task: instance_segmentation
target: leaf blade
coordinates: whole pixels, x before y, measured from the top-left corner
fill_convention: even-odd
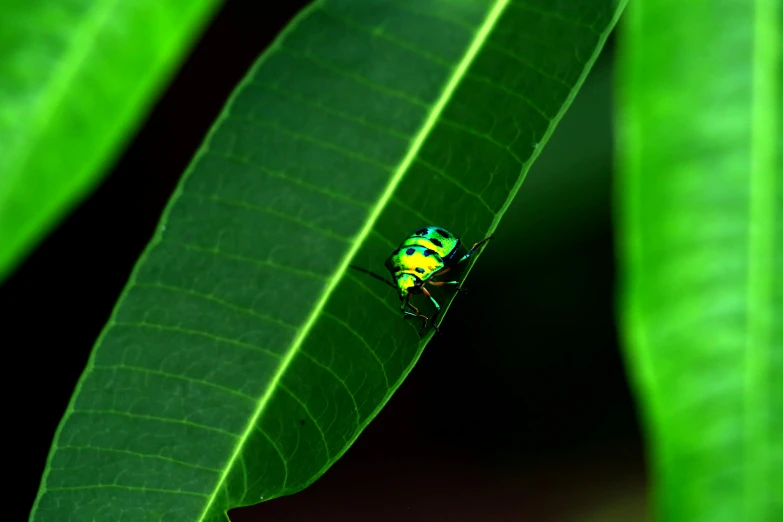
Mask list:
[[[13,1],[4,7],[0,48],[6,50],[0,73],[4,87],[0,95],[0,140],[4,145],[0,153],[0,232],[0,279],[7,275],[25,254],[56,220],[94,185],[100,172],[113,158],[129,131],[137,124],[169,74],[217,3],[213,0],[150,2],[122,5],[112,1],[86,2],[76,0],[58,5]]]
[[[783,411],[772,391],[767,398],[767,391],[776,389],[773,379],[783,372],[774,366],[773,351],[783,346],[783,336],[775,333],[773,318],[778,317],[783,309],[780,298],[782,283],[780,276],[782,264],[778,253],[777,271],[775,267],[775,252],[783,241],[783,228],[776,214],[780,213],[783,189],[783,162],[776,153],[783,143],[783,106],[780,102],[783,55],[779,49],[781,41],[780,32],[783,27],[780,2],[760,0],[756,3],[755,15],[752,100],[752,130],[750,188],[750,222],[748,284],[748,332],[746,364],[746,376],[749,386],[745,399],[745,429],[749,434],[746,449],[748,456],[745,472],[745,491],[753,493],[745,502],[744,515],[749,520],[762,520],[775,518],[783,514],[783,503],[774,501],[776,490],[783,486],[783,474],[774,470],[783,464],[783,444],[768,419],[769,412]],[[775,290],[777,286],[779,295],[776,303]]]
[[[164,445],[165,457],[222,472],[201,487],[206,501],[187,520],[225,520],[225,509],[295,492],[315,480],[347,449],[411,369],[423,348],[412,329],[401,322],[386,287],[345,272],[346,264],[355,258],[382,260],[409,225],[398,221],[433,223],[451,213],[482,223],[471,228],[487,230],[508,203],[510,186],[519,189],[519,162],[508,153],[506,171],[512,178],[502,177],[497,161],[486,190],[486,178],[470,177],[437,159],[458,143],[444,138],[460,135],[460,143],[497,156],[499,140],[489,135],[476,145],[474,133],[464,131],[460,114],[446,116],[458,124],[431,125],[430,140],[419,139],[419,152],[429,147],[440,132],[439,147],[417,155],[415,137],[407,142],[398,135],[428,124],[417,100],[430,99],[432,109],[449,81],[437,62],[425,57],[416,63],[417,71],[441,71],[441,80],[427,79],[412,93],[395,89],[396,78],[376,69],[362,78],[339,66],[339,55],[325,65],[306,55],[310,44],[295,32],[317,19],[319,31],[311,30],[323,55],[325,42],[344,42],[349,51],[379,45],[375,39],[351,40],[345,32],[331,33],[327,15],[307,20],[307,14],[323,9],[338,10],[339,14],[397,19],[385,32],[408,30],[418,22],[423,28],[408,37],[426,39],[433,30],[391,4],[377,3],[365,11],[363,2],[320,3],[299,17],[274,46],[295,48],[267,56],[236,92],[168,206],[162,226],[136,270],[82,380],[96,382],[91,393],[78,389],[72,403],[101,399],[95,391],[113,381],[104,375],[101,386],[92,368],[106,364],[143,362],[143,367],[208,382],[251,397],[269,397],[252,408],[224,398],[223,409],[209,402],[180,405],[175,417],[195,424],[177,426],[176,440],[195,440],[189,429],[202,430],[200,444],[213,448],[212,455],[189,455]],[[564,61],[574,87],[581,83],[618,13],[607,6],[600,9],[604,30],[581,45],[593,55],[585,62]],[[480,2],[464,3],[464,13],[448,1],[425,6],[457,19],[485,22],[493,11]],[[429,196],[448,197],[435,208],[398,198],[416,196],[405,184],[425,184],[424,175],[435,182]],[[183,395],[169,382],[156,384],[131,381],[141,397]],[[318,128],[309,114],[283,102],[286,98],[314,110],[334,91],[341,95],[329,99],[330,110],[317,109],[319,118],[334,124]],[[344,118],[360,87],[379,97],[354,108],[355,118]],[[78,422],[66,418],[55,440],[77,437]],[[418,176],[400,174],[396,192],[389,189],[394,171],[389,164],[406,165]],[[275,60],[306,62],[309,82]],[[110,405],[132,412],[137,405],[112,391]],[[557,118],[573,94],[573,88],[548,109]],[[391,55],[404,52],[394,47],[373,48],[391,66]],[[369,130],[380,125],[392,130],[383,144]],[[45,477],[39,501],[52,503],[55,497],[46,498],[45,486],[64,477]],[[537,143],[551,134],[551,120],[536,120],[543,123]],[[308,305],[302,310],[283,298],[291,292]],[[162,422],[160,413],[173,413],[157,404],[152,422]],[[407,120],[392,103],[417,111]],[[330,178],[312,176],[326,163]],[[146,454],[161,454],[161,446],[144,447]],[[363,135],[352,133],[348,121],[361,126]],[[167,346],[172,354],[155,353],[153,346]],[[523,146],[529,157],[537,153],[536,147]],[[248,444],[230,443],[232,433]],[[465,41],[461,53],[464,60],[471,41]],[[299,247],[284,246],[294,236]],[[289,356],[288,371],[278,362]],[[268,223],[287,230],[280,235]],[[504,123],[513,135],[515,122]],[[265,115],[259,126],[253,115]],[[443,112],[456,105],[441,103]],[[135,430],[145,421],[135,418]],[[357,176],[340,177],[344,170]],[[498,10],[505,2],[489,4]],[[523,104],[521,111],[537,112]],[[376,226],[368,225],[375,212]],[[143,432],[155,432],[152,423]]]
[[[778,427],[781,365],[774,355],[783,341],[773,318],[781,315],[780,245],[783,241],[783,230],[776,208],[781,208],[780,107],[779,2],[760,1],[741,5],[664,5],[630,9],[627,32],[628,44],[622,64],[621,111],[623,186],[621,212],[624,229],[626,351],[646,407],[655,458],[659,516],[670,520],[775,520],[783,510],[773,492],[783,487],[780,473],[781,443]],[[687,42],[700,37],[711,51],[705,56]],[[731,17],[715,17],[724,8],[732,8]],[[666,27],[669,38],[661,38],[654,28]]]
[[[508,0],[502,0],[495,3],[467,52],[456,68],[443,91],[432,108],[420,131],[416,135],[405,156],[388,183],[354,242],[343,258],[335,273],[328,283],[293,344],[279,366],[257,408],[253,414],[241,439],[229,460],[224,473],[198,520],[206,520],[213,507],[217,491],[221,488],[250,435],[264,411],[272,395],[282,383],[281,379],[320,316],[329,298],[347,270],[348,266],[371,231],[381,212],[388,202],[400,181],[419,151],[423,143],[458,84],[502,11],[508,5]],[[357,428],[360,423],[355,399],[349,391],[357,416]],[[327,438],[321,432],[325,445]]]

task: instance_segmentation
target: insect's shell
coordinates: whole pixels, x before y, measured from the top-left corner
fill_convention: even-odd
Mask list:
[[[425,281],[445,266],[441,257],[432,250],[420,245],[411,245],[395,250],[386,262],[386,267],[395,279],[401,275],[406,273],[414,275],[421,280]]]
[[[452,261],[459,252],[460,241],[455,235],[440,227],[432,226],[417,230],[412,234],[393,252],[386,262],[386,267],[394,277],[404,273],[410,273],[425,281]]]
[[[447,265],[457,254],[460,246],[460,239],[450,232],[440,227],[433,226],[429,226],[416,231],[407,238],[399,247],[418,245],[434,251]]]

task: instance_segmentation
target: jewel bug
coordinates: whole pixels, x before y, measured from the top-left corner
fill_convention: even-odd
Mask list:
[[[442,308],[427,289],[427,285],[435,287],[451,287],[458,291],[466,291],[460,286],[460,281],[441,281],[435,278],[444,275],[468,259],[482,246],[494,236],[491,235],[474,244],[466,254],[460,257],[461,240],[456,235],[441,227],[433,226],[426,226],[409,235],[387,259],[385,265],[391,276],[391,282],[379,275],[354,265],[349,266],[382,281],[397,291],[401,302],[400,309],[404,318],[420,318],[423,323],[418,335],[423,333],[429,322],[438,333],[439,331],[435,321]],[[421,313],[411,302],[411,296],[424,293],[435,306],[435,312],[430,319]]]

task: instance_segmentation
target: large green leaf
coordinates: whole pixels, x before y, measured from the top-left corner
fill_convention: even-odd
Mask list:
[[[195,34],[217,4],[217,0],[135,0],[131,2],[108,0],[62,0],[54,1],[4,0],[0,5],[0,239],[0,281],[50,228],[93,186],[128,136],[141,119],[170,73],[189,46]]]
[[[783,520],[783,159],[783,98],[781,38],[783,4],[776,0],[693,2],[650,0],[629,7],[620,72],[621,188],[617,194],[622,211],[625,282],[625,321],[629,358],[646,411],[653,448],[658,516],[663,521],[712,522],[770,522]]]
[[[582,82],[620,11],[612,2],[511,2],[504,0],[371,1],[318,1],[296,18],[241,83],[188,170],[99,341],[57,433],[32,519],[220,521],[230,507],[252,504],[302,489],[323,473],[346,450],[412,368],[427,340],[419,340],[416,325],[402,321],[393,289],[347,267],[351,262],[377,270],[405,235],[426,224],[445,226],[470,244],[494,230],[533,161]],[[471,327],[445,323],[442,328]]]

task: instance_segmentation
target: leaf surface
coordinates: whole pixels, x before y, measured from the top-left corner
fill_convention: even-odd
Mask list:
[[[240,84],[185,175],[96,348],[56,436],[32,519],[196,521],[226,521],[226,510],[296,492],[314,481],[347,449],[411,369],[427,341],[417,338],[418,325],[403,322],[394,290],[348,267],[350,262],[381,272],[385,258],[408,233],[430,223],[446,227],[470,245],[493,231],[533,161],[582,82],[620,11],[612,2],[527,2],[460,0],[372,2],[358,1],[318,1],[296,18]]]
[[[7,0],[2,3],[0,22],[0,192],[0,281],[4,278],[45,233],[83,196],[91,189],[140,120],[201,26],[217,4],[217,0],[144,0],[129,2],[109,0],[65,0],[53,2],[20,0]]]
[[[698,522],[768,522],[783,520],[783,237],[783,147],[781,23],[783,4],[775,0],[700,3],[657,0],[638,3],[629,8],[621,66],[621,190],[617,193],[622,211],[625,276],[625,320],[628,354],[646,410],[649,430],[653,443],[659,520]]]

